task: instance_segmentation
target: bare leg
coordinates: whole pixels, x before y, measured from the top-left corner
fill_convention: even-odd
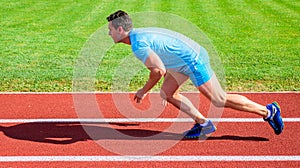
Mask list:
[[[211,79],[209,81],[202,85],[198,87],[198,90],[211,100],[214,105],[218,107],[227,107],[238,110],[252,113],[265,117],[267,116],[268,112],[265,106],[261,105],[250,100],[244,96],[236,94],[226,94],[221,87],[220,84],[215,75],[213,75]]]
[[[236,94],[227,94],[226,99],[227,99],[226,102],[225,107],[227,107],[242,111],[254,113],[259,115],[263,117],[266,117],[267,115],[267,111],[266,107],[256,103],[250,100],[244,96]]]
[[[189,115],[192,118],[197,122],[199,123],[203,123],[207,121],[207,120],[195,107],[190,101],[189,99],[182,95],[178,93],[178,90],[183,83],[188,79],[188,78],[189,77],[179,73],[173,72],[168,71],[165,77],[161,90],[161,97],[166,100],[177,108]]]

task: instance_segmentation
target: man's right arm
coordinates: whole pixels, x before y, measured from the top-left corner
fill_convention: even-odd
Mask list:
[[[153,52],[150,52],[150,53],[146,60],[144,64],[150,71],[149,79],[148,80],[144,86],[144,87],[137,91],[135,98],[136,102],[138,103],[144,98],[145,94],[153,88],[165,74],[166,72],[165,66],[157,54]]]

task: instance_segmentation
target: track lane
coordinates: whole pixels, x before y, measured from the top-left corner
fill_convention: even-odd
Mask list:
[[[239,168],[245,167],[249,168],[266,167],[299,167],[300,163],[298,162],[277,162],[271,161],[269,162],[112,162],[57,162],[27,162],[5,163],[1,163],[1,166],[6,167],[41,167],[64,168],[72,168],[77,167],[75,168],[97,167],[151,167],[155,168],[158,167],[212,167],[216,168],[231,167],[241,167]]]
[[[22,94],[14,93],[0,93],[0,118],[3,119],[16,119],[20,118],[24,119],[33,118],[78,118],[74,103],[74,96],[78,95],[78,93],[27,93],[29,94],[21,93]],[[120,118],[124,117],[116,106],[116,101],[121,101],[117,97],[125,98],[128,106],[129,105],[134,107],[126,107],[130,110],[135,109],[133,110],[139,109],[142,111],[140,116],[133,116],[140,118],[152,117],[153,115],[146,110],[151,106],[152,101],[155,101],[157,107],[160,111],[159,117],[165,118],[172,117],[177,117],[180,112],[170,105],[165,109],[161,104],[161,100],[156,92],[151,94],[152,98],[150,101],[149,95],[144,102],[140,104],[133,103],[133,93],[119,93],[115,94],[109,93],[92,93],[87,95],[95,96],[100,110],[106,118]],[[280,104],[282,111],[283,118],[295,118],[299,117],[298,111],[296,110],[295,105],[300,103],[300,93],[296,92],[288,93],[239,93],[246,96],[250,99],[262,104],[267,104],[277,100]],[[190,98],[193,103],[199,108],[200,112],[206,116],[210,107],[210,102],[200,94],[196,93],[185,93],[185,95]],[[236,111],[231,109],[225,109],[221,117],[228,118],[251,118],[256,117],[255,115]]]
[[[217,132],[204,141],[194,140],[185,140],[181,141],[171,148],[159,154],[161,156],[170,156],[183,155],[187,156],[196,155],[200,156],[245,155],[263,156],[264,155],[294,155],[299,156],[300,147],[297,139],[299,135],[298,131],[300,127],[299,122],[288,122],[282,135],[276,136],[271,129],[266,123],[232,123],[219,123]],[[0,141],[6,144],[2,145],[1,156],[74,156],[115,156],[115,154],[103,148],[87,136],[85,132],[79,124],[69,123],[58,123],[54,124],[44,123],[25,123],[5,124],[1,123]],[[61,118],[77,118],[72,94],[46,94],[0,94],[0,115],[1,119]],[[264,104],[269,103],[274,100],[280,102],[284,117],[296,118],[300,116],[294,106],[300,103],[299,93],[275,93],[271,94],[243,93],[250,98]],[[128,123],[122,123],[107,125],[101,125],[93,123],[92,125],[100,132],[104,129],[119,129],[120,132],[133,136],[140,136],[141,133],[148,136],[162,131],[170,125],[170,123]],[[67,162],[68,167],[114,166],[162,166],[167,164],[174,167],[186,165],[186,162],[157,162]],[[104,115],[109,118],[124,117],[115,106],[112,94],[102,94],[95,94],[99,107]],[[246,167],[271,166],[299,167],[299,161],[268,161],[262,162],[256,161],[244,162],[228,161],[221,164],[222,166],[248,166]],[[7,163],[1,162],[1,165],[5,165],[13,167],[38,165],[42,167],[67,167],[65,162],[27,162]],[[235,118],[256,117],[251,114],[241,113],[226,108],[221,117]],[[205,98],[192,94],[188,94],[196,104],[200,98],[201,110],[206,115],[205,111],[209,108],[209,103]],[[162,111],[159,117],[178,117],[179,111],[170,106]],[[220,166],[220,163],[210,162],[188,162],[188,166],[203,166],[208,165],[216,167]],[[150,99],[146,100],[142,105],[137,105],[133,104],[137,109],[146,110],[151,107]],[[15,135],[24,132],[21,137],[5,134],[7,131]],[[98,141],[113,141],[112,137],[104,139],[98,139]],[[142,113],[141,116],[151,117],[151,114]],[[47,132],[47,137],[43,137],[43,132]],[[133,94],[129,94],[125,96],[131,98]],[[187,125],[192,125],[192,123],[181,123]],[[166,139],[170,141],[175,139]]]
[[[300,123],[286,123],[286,128],[282,135],[276,136],[266,123],[219,123],[216,132],[206,139],[200,140],[180,140],[180,134],[176,133],[168,133],[168,137],[151,137],[164,131],[164,127],[168,127],[171,123],[143,123],[143,124],[127,126],[127,124],[118,123],[118,125],[98,124],[84,125],[95,130],[94,134],[99,135],[91,139],[79,124],[27,123],[8,126],[0,125],[6,129],[2,128],[0,138],[5,144],[0,152],[0,156],[21,155],[38,155],[84,155],[115,155],[114,153],[102,148],[99,142],[114,142],[119,145],[141,141],[155,141],[158,143],[177,143],[173,147],[159,154],[164,155],[218,155],[275,155],[300,155],[300,143],[296,141],[300,134],[298,131],[294,131],[300,129]],[[116,130],[123,134],[125,138],[117,139],[108,132]],[[135,139],[127,139],[124,135],[135,137]],[[184,125],[192,123],[179,123]],[[108,135],[102,135],[103,131]],[[18,145],[17,149],[15,144]]]

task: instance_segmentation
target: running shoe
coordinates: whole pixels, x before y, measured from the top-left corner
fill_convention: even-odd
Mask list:
[[[273,104],[269,104],[265,107],[271,112],[271,116],[268,118],[264,118],[264,120],[268,122],[273,129],[275,133],[275,134],[279,135],[282,131],[284,127],[284,125],[280,112],[280,107],[278,103],[276,102],[271,103]]]
[[[202,126],[198,123],[195,123],[195,125],[190,130],[185,132],[184,135],[185,135],[184,138],[189,139],[199,138],[201,136],[212,133],[216,131],[216,128],[213,123],[209,120],[207,125],[206,126]]]

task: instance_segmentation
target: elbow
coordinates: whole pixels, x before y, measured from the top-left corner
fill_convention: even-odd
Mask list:
[[[166,71],[165,69],[161,69],[155,68],[157,69],[152,69],[150,75],[151,78],[156,78],[161,79],[164,75],[165,77]]]
[[[166,75],[166,69],[160,69],[160,73],[161,77],[162,77]]]
[[[164,76],[166,73],[166,69],[164,68],[150,68],[150,71],[155,74],[160,74],[158,75]]]

